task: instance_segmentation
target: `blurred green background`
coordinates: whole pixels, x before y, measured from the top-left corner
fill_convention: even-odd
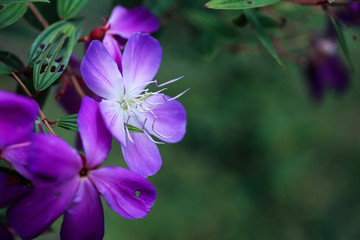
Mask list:
[[[279,54],[286,64],[286,71],[282,70],[259,43],[253,30],[248,26],[239,29],[231,21],[238,15],[239,11],[219,11],[202,8],[206,1],[194,0],[144,0],[144,4],[153,10],[161,18],[162,29],[154,35],[161,43],[164,55],[161,68],[156,78],[160,83],[184,75],[182,80],[170,86],[167,93],[173,96],[190,87],[190,91],[180,98],[187,111],[187,134],[181,143],[159,146],[163,159],[163,168],[148,180],[157,188],[157,201],[146,219],[126,220],[111,211],[104,202],[105,214],[105,239],[155,239],[244,239],[249,240],[310,239],[360,239],[360,233],[360,123],[360,93],[359,74],[360,50],[358,42],[352,40],[350,34],[346,34],[355,68],[349,89],[340,97],[328,91],[322,102],[314,102],[309,97],[303,67],[298,65],[308,52],[310,35],[323,33],[326,25],[325,16],[317,9],[284,2],[265,9],[265,12],[287,18],[287,24],[283,29],[268,29],[276,41]],[[0,31],[0,49],[14,53],[25,62],[32,42],[39,32],[23,19]],[[102,16],[109,16],[114,3],[110,1],[90,1],[80,15],[85,17],[84,36],[103,23]],[[51,121],[66,114],[55,101],[53,88],[43,111]],[[107,164],[125,166],[119,144],[115,140]],[[10,78],[1,78],[0,88],[13,91],[16,83]],[[37,239],[57,239],[61,219],[54,226],[54,233],[45,234]],[[56,132],[70,142],[74,142],[74,133],[57,128]],[[83,54],[83,44],[78,44],[76,51],[79,56]],[[116,1],[130,6],[142,1]],[[359,29],[354,28],[355,33],[360,34]]]

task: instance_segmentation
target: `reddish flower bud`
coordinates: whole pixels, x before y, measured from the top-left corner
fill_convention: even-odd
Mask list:
[[[107,29],[106,29],[102,26],[100,27],[98,27],[91,31],[90,35],[88,36],[90,36],[90,40],[97,40],[102,41],[104,39]]]

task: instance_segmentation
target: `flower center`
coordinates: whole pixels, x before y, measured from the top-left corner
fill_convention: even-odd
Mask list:
[[[85,177],[88,176],[89,172],[89,169],[85,167],[81,169],[79,173],[80,178],[81,177]]]

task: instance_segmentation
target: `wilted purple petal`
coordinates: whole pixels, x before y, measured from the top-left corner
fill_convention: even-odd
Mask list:
[[[38,185],[29,195],[22,199],[10,208],[7,213],[8,219],[11,225],[22,239],[31,239],[42,233],[44,231],[64,212],[72,200],[78,187],[79,182],[79,178],[76,177],[63,182],[57,182],[57,184],[50,184]]]
[[[120,96],[124,89],[121,79],[122,77],[115,62],[111,57],[101,42],[96,40],[91,42],[90,46],[87,51],[81,64],[81,71],[83,79],[86,84],[93,92],[101,97],[108,99],[114,100],[118,100]]]
[[[141,90],[146,86],[148,82],[152,81],[156,74],[159,69],[161,61],[162,55],[162,49],[158,41],[149,35],[147,34],[136,33],[131,36],[126,45],[124,51],[122,63],[123,75],[123,79],[127,92],[137,88]]]
[[[33,100],[29,98],[12,93],[0,90],[0,149],[5,147],[5,146],[21,142],[22,141],[26,141],[30,134],[32,133],[33,129],[34,122],[39,111],[37,103]]]
[[[124,122],[125,121],[124,116],[124,111],[119,103],[114,101],[102,100],[100,103],[100,111],[106,125],[108,129],[114,137],[116,139],[123,145],[126,145],[125,135]]]
[[[122,63],[121,65],[122,55],[120,50],[120,46],[117,40],[110,34],[106,34],[102,42],[103,42],[104,45],[106,49],[114,61],[116,62],[120,72],[122,72]]]
[[[149,112],[145,114],[148,119],[146,122],[146,129],[152,134],[158,138],[166,142],[174,143],[180,141],[184,137],[186,130],[186,112],[182,104],[176,100],[168,101],[171,98],[168,96],[152,96],[147,99],[147,103],[145,102],[151,110],[154,104],[158,104],[152,111],[155,115]],[[163,103],[159,105],[158,103]],[[156,116],[156,121],[154,116]]]
[[[29,170],[38,177],[47,180],[56,180],[65,179],[71,177],[76,176],[82,167],[82,162],[80,157],[78,153],[70,145],[60,138],[52,135],[38,134],[33,139],[33,143],[32,143],[28,161]]]
[[[111,135],[107,129],[104,122],[99,109],[99,103],[89,97],[83,97],[82,104],[78,116],[78,126],[80,135],[82,140],[82,144],[86,157],[86,166],[90,168],[96,167],[102,163],[106,158],[110,150],[111,146]]]
[[[160,25],[159,21],[156,16],[147,9],[143,7],[138,7],[131,9],[127,9],[120,6],[116,6],[113,10],[109,19],[110,28],[109,33],[118,35],[126,39],[128,39],[132,34],[136,32],[151,33],[156,31],[159,29]]]
[[[157,145],[153,142],[143,133],[130,133],[133,143],[127,137],[127,145],[122,147],[122,151],[125,160],[130,170],[146,178],[147,177],[153,175],[161,168],[162,162],[161,156],[159,151]]]
[[[64,218],[61,229],[61,239],[68,240],[78,240],[82,239],[91,240],[95,240],[102,239],[104,234],[104,216],[103,209],[99,194],[89,179],[82,179],[78,190],[70,206],[66,211],[64,215]]]
[[[103,168],[92,171],[90,177],[91,181],[95,184],[97,189],[111,208],[122,217],[132,219],[142,218],[146,216],[156,200],[156,190],[148,181],[139,175],[125,169],[118,167],[103,167]],[[139,193],[138,197],[136,194],[137,190]]]

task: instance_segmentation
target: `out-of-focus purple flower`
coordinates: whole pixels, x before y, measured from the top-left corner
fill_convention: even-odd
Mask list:
[[[91,32],[89,36],[83,38],[79,41],[88,41],[97,40],[102,41],[109,53],[116,62],[121,62],[121,54],[120,50],[125,43],[127,39],[129,39],[132,34],[137,32],[146,33],[152,33],[158,30],[160,26],[160,23],[158,19],[151,11],[146,8],[141,6],[130,9],[127,9],[119,5],[113,9],[109,19],[101,26],[96,28]],[[84,46],[88,49],[88,43]],[[121,65],[117,67],[121,68]]]
[[[340,58],[337,54],[336,43],[331,39],[324,38],[314,41],[313,46],[313,54],[309,57],[306,72],[311,97],[317,100],[321,100],[323,96],[326,89],[334,89],[336,93],[340,93],[344,91],[348,87],[350,78],[349,77],[348,71],[344,64]]]
[[[340,9],[336,12],[338,17],[345,23],[351,25],[359,25],[360,23],[360,2],[355,2],[351,3],[346,6],[339,8]]]
[[[56,98],[57,98],[60,104],[65,110],[69,114],[74,114],[78,113],[80,108],[81,102],[81,98],[76,91],[69,78],[67,75],[64,75],[62,79],[62,84],[58,87],[57,92]],[[90,90],[87,87],[83,81],[81,76],[80,69],[81,60],[74,54],[72,54],[70,59],[69,64],[77,81],[85,94],[91,97],[97,101],[102,100]]]
[[[7,215],[11,225],[22,239],[31,239],[42,233],[59,217],[64,213],[64,217],[61,229],[61,239],[72,240],[85,239],[89,240],[102,239],[104,232],[104,221],[103,210],[99,193],[112,209],[122,217],[130,219],[142,218],[146,216],[155,201],[156,195],[155,188],[145,179],[139,175],[128,170],[118,167],[108,167],[98,168],[106,158],[111,147],[111,136],[104,124],[99,111],[99,104],[89,97],[85,97],[82,102],[78,118],[78,125],[84,148],[85,156],[80,155],[64,141],[56,136],[39,134],[34,136],[27,161],[30,171],[36,178],[36,186],[32,192],[9,208]]]
[[[17,155],[24,154],[23,150],[18,150],[20,146],[26,145],[33,134],[33,129],[36,117],[39,111],[39,107],[35,101],[29,98],[12,93],[0,90],[0,158],[4,159],[9,162],[11,162],[16,170],[20,170],[22,163],[18,162],[18,159]]]
[[[153,79],[159,69],[162,56],[162,50],[158,41],[147,34],[135,33],[130,38],[126,44],[121,64],[122,72],[117,68],[117,64],[111,57],[101,42],[97,41],[92,42],[82,62],[81,70],[84,81],[89,88],[103,99],[100,103],[100,111],[109,130],[112,134],[121,144],[124,157],[127,164],[131,170],[145,177],[155,174],[160,168],[162,163],[161,157],[155,141],[151,138],[151,134],[164,141],[172,143],[180,141],[184,136],[186,129],[186,113],[184,107],[175,99],[184,93],[173,98],[163,95],[162,90],[153,93],[144,88],[151,83],[156,83]],[[142,133],[134,133],[129,131],[129,124],[143,131]],[[175,79],[157,87],[163,86],[179,79]]]

